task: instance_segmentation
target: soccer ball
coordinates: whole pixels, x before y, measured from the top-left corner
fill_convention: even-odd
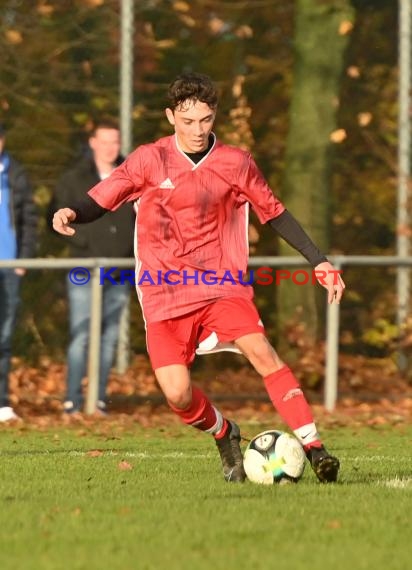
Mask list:
[[[302,476],[305,468],[306,458],[303,448],[299,442],[294,436],[282,431],[276,430],[267,430],[255,436],[250,442],[244,454],[244,469],[249,480],[254,483],[267,485],[274,484],[284,484],[292,482],[297,483]]]

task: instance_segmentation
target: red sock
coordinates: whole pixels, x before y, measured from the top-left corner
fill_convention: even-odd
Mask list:
[[[178,415],[183,422],[200,430],[215,434],[215,433],[219,432],[219,437],[224,426],[225,421],[219,411],[214,408],[204,393],[198,388],[194,386],[192,388],[192,403],[184,410],[175,407],[169,403],[170,408]]]
[[[312,412],[296,378],[288,367],[284,366],[279,370],[268,375],[264,380],[267,391],[274,406],[283,420],[295,434],[305,448],[322,444],[317,433],[313,418]]]

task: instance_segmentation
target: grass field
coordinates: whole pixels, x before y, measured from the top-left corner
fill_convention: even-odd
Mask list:
[[[319,485],[308,465],[300,484],[288,486],[261,487],[248,482],[243,485],[226,484],[221,476],[218,456],[210,437],[183,426],[147,429],[139,427],[119,432],[115,425],[100,432],[98,423],[96,428],[63,427],[38,431],[27,428],[8,428],[0,430],[0,569],[5,570],[91,570],[103,568],[125,570],[266,570],[270,569],[405,570],[412,568],[411,542],[412,536],[412,425],[373,429],[337,428],[324,434],[331,448],[342,459],[341,481],[335,485]],[[242,425],[244,433],[251,436],[274,425]]]

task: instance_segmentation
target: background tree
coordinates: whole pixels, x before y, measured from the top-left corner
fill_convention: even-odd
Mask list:
[[[332,178],[331,146],[334,137],[343,136],[342,132],[337,131],[337,108],[339,103],[340,87],[349,32],[353,29],[353,10],[349,0],[298,0],[295,19],[294,50],[295,57],[284,175],[282,187],[282,196],[287,206],[299,220],[322,250],[328,253],[330,244],[329,239],[330,202]],[[304,321],[308,335],[316,339],[319,308],[316,303],[317,289],[310,284],[306,286],[295,286],[289,280],[278,287],[278,310],[280,327],[297,317]],[[283,240],[278,250],[284,255],[296,254]]]

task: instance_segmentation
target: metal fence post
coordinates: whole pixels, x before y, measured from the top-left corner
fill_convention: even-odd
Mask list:
[[[88,386],[85,410],[86,414],[93,414],[97,407],[100,363],[101,328],[102,308],[102,300],[103,292],[100,283],[100,272],[99,263],[93,267],[91,276],[92,282],[91,315],[90,322],[89,348],[88,363]]]
[[[339,345],[339,331],[340,309],[340,305],[336,303],[327,304],[326,323],[326,340],[325,359],[326,357],[325,370],[324,401],[325,408],[329,411],[333,411],[336,407],[338,391]],[[337,259],[334,263],[335,269],[339,271],[343,268]]]
[[[412,14],[410,0],[399,0],[399,55],[398,62],[399,66],[398,99],[399,110],[398,115],[398,180],[397,203],[397,256],[409,256],[411,242],[410,233],[410,206],[411,192],[410,187],[411,159],[410,155],[411,151],[411,36]],[[408,316],[410,307],[410,282],[411,276],[410,267],[397,267],[397,294],[398,298],[397,315],[397,323],[400,328],[404,325]],[[398,365],[403,372],[408,368],[408,358],[404,351],[400,350],[398,357]]]
[[[133,111],[134,77],[134,0],[121,0],[120,5],[121,10],[120,19],[121,32],[120,55],[120,103],[119,107],[120,117],[121,147],[121,154],[126,157],[131,150],[133,145]],[[129,365],[130,355],[130,302],[128,302],[123,309],[119,326],[118,342],[116,356],[116,369],[119,374],[123,374]]]
[[[132,117],[133,111],[133,83],[134,75],[133,71],[134,53],[133,44],[134,22],[134,0],[122,0],[120,4],[121,11],[120,18],[121,33],[120,52],[120,103],[119,107],[120,113],[121,139],[121,152],[125,156],[129,153],[132,147],[132,132],[133,121]]]
[[[335,303],[327,305],[326,340],[326,348],[325,352],[326,356],[325,377],[324,398],[325,408],[329,411],[333,411],[336,407],[338,387],[338,365],[339,343],[339,327],[340,305]]]
[[[115,369],[118,374],[124,374],[126,371],[130,363],[130,295],[122,311],[119,325],[119,329],[117,349]]]

